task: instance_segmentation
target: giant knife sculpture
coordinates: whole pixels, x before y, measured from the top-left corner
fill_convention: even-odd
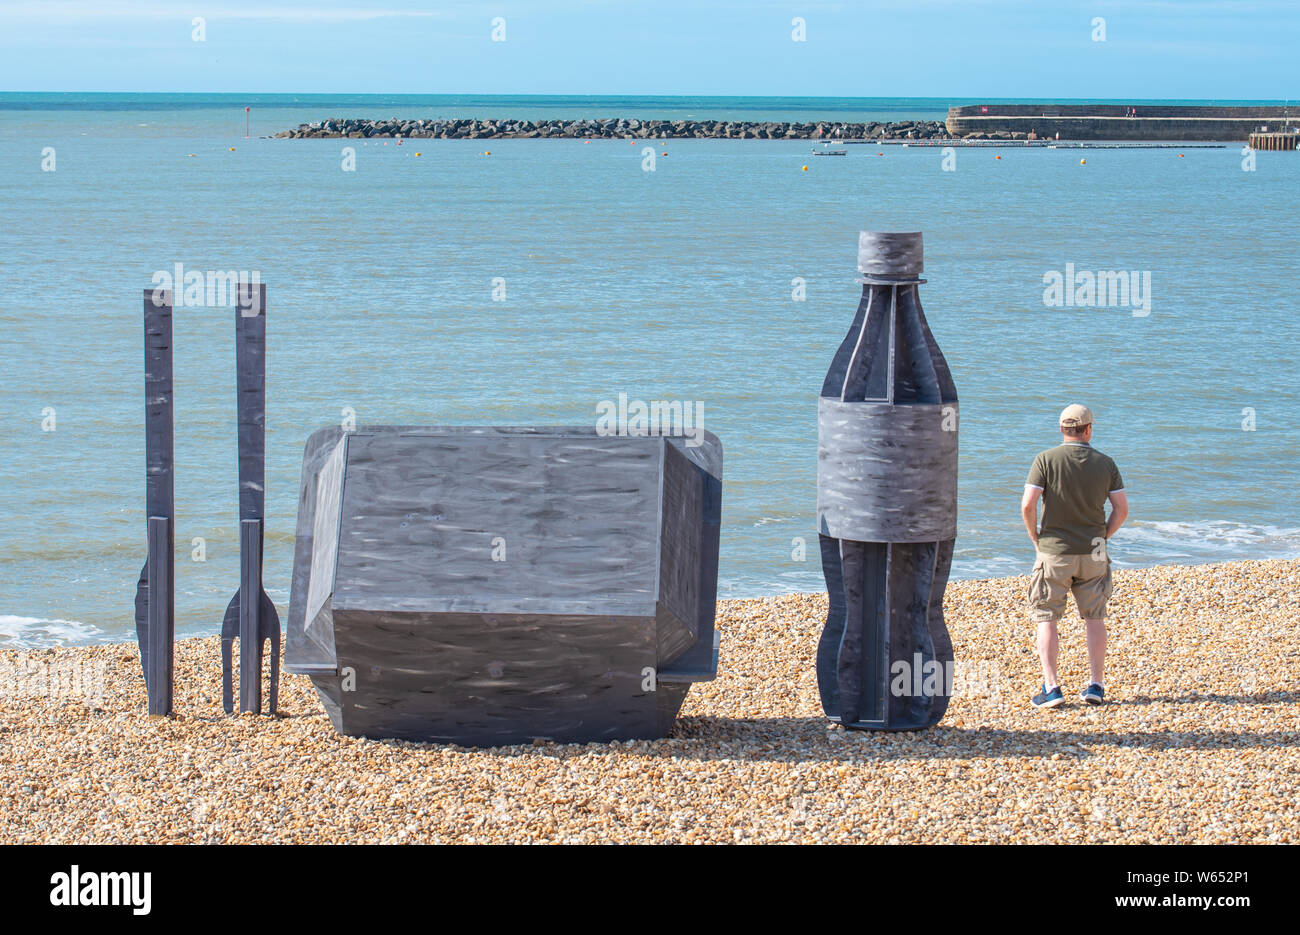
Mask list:
[[[817,653],[818,686],[825,714],[849,728],[893,730],[920,729],[939,723],[951,695],[952,646],[943,617],[942,601],[950,569],[956,532],[957,396],[949,368],[927,324],[917,293],[923,266],[921,233],[860,233],[859,267],[863,292],[854,322],[832,361],[819,400],[818,519],[823,569],[829,596],[829,612]]]
[[[163,716],[172,713],[173,683],[174,599],[174,545],[172,292],[151,287],[143,292],[144,352],[146,415],[146,508],[148,545],[147,558],[138,581],[135,603],[137,636],[150,715]]]
[[[277,710],[280,648],[280,623],[275,607],[262,585],[262,555],[265,495],[265,284],[239,282],[235,314],[238,417],[239,496],[241,575],[240,586],[227,608],[222,627],[223,705],[226,714],[233,713],[232,644],[237,636],[240,644],[240,712],[262,713],[261,678],[264,642],[270,640],[271,658],[269,705],[272,716]]]

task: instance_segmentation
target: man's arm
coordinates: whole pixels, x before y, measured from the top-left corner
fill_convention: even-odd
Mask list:
[[[1023,520],[1030,539],[1037,549],[1039,537],[1037,525],[1038,501],[1042,493],[1042,488],[1026,483],[1022,497],[1021,510]]]
[[[1107,495],[1111,505],[1111,512],[1107,523],[1106,534],[1107,541],[1113,537],[1129,515],[1129,510],[1126,492],[1122,490],[1114,490]]]

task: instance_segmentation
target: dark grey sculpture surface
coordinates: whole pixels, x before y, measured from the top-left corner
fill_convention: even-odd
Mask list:
[[[834,357],[819,399],[818,520],[823,569],[829,594],[828,618],[819,643],[817,661],[819,690],[826,715],[846,726],[864,729],[917,729],[936,725],[945,712],[951,690],[952,647],[941,609],[956,537],[957,395],[949,368],[927,324],[918,295],[922,265],[921,233],[861,233],[858,264],[864,289],[854,322]]]
[[[148,556],[138,581],[135,602],[137,636],[145,682],[149,715],[169,715],[172,711],[173,686],[174,604],[174,512],[172,291],[152,288],[143,291],[144,355],[146,417],[146,505]]]
[[[335,427],[313,433],[305,449],[285,658],[288,671],[310,675],[337,730],[349,734],[487,746],[546,739],[568,743],[658,737],[669,731],[691,682],[715,677],[717,662],[714,616],[721,500],[722,446],[709,432],[697,448],[679,438],[602,436],[590,427],[370,427],[347,432]]]
[[[271,660],[269,710],[273,716],[277,709],[281,635],[278,614],[262,583],[262,555],[265,509],[265,360],[266,284],[239,282],[235,313],[236,342],[241,583],[226,610],[222,625],[223,707],[226,713],[233,713],[232,656],[234,638],[238,637],[240,645],[240,712],[262,713],[261,676],[264,644],[270,642]]]

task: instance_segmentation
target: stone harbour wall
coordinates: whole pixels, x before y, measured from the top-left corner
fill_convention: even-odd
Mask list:
[[[1069,140],[1182,141],[1245,141],[1251,133],[1263,126],[1278,130],[1286,123],[1295,124],[1298,107],[1289,111],[1283,106],[1231,106],[1153,105],[1039,105],[968,105],[950,108],[946,124],[947,133],[956,138],[1022,138],[1032,132],[1036,137]]]

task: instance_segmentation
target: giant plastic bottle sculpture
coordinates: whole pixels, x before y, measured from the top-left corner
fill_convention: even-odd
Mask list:
[[[824,710],[830,718],[849,728],[895,730],[922,729],[939,723],[952,691],[953,652],[941,609],[956,535],[957,397],[951,373],[924,317],[918,293],[922,263],[922,234],[862,232],[858,243],[863,294],[854,321],[832,362],[819,399],[818,520],[823,569],[829,596],[829,612],[817,654],[818,685]]]

